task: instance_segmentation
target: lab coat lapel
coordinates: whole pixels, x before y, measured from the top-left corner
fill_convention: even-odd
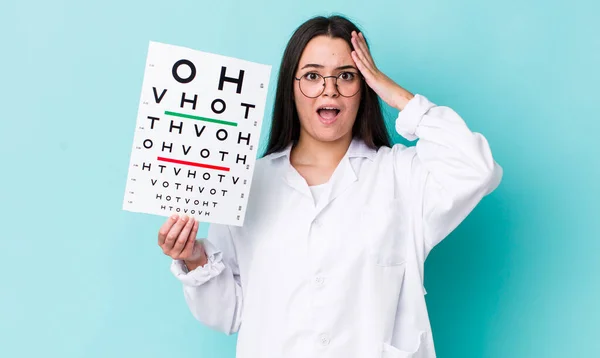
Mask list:
[[[349,159],[348,155],[345,155],[336,168],[330,179],[330,184],[327,188],[321,200],[317,204],[317,214],[325,208],[334,200],[350,187],[353,183],[357,181],[357,177]]]
[[[284,169],[283,179],[290,187],[308,197],[312,199],[312,194],[309,187],[305,180],[289,162],[289,158]]]

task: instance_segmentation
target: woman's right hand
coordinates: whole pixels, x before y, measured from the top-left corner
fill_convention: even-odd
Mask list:
[[[208,261],[206,253],[201,242],[196,240],[199,225],[198,221],[191,217],[185,216],[180,216],[176,214],[168,218],[161,227],[158,234],[158,243],[163,251],[163,253],[176,260],[183,260],[190,271],[199,266],[204,266]]]

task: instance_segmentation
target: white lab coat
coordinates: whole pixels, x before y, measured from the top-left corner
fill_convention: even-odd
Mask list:
[[[496,188],[502,178],[502,169],[494,160],[485,137],[469,130],[460,116],[450,108],[434,104],[418,93],[398,115],[395,130],[409,140],[419,139],[416,146],[408,147],[399,144],[374,151],[357,138],[353,141],[316,203],[306,182],[289,163],[290,148],[257,160],[244,227],[211,224],[206,242],[209,263],[190,272],[177,260],[172,261],[171,270],[182,283],[186,301],[194,317],[207,326],[228,334],[237,333],[237,358],[371,358],[431,358],[436,356],[426,304],[423,277],[424,262],[430,250],[456,228],[484,196]]]

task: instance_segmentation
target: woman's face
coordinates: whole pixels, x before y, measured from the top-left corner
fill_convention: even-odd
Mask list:
[[[359,107],[361,95],[361,86],[360,73],[351,56],[351,50],[347,42],[339,38],[332,38],[324,35],[313,38],[306,46],[300,59],[298,69],[294,76],[303,80],[294,82],[294,98],[301,126],[301,137],[307,135],[316,140],[326,142],[336,141],[342,139],[351,139],[353,127]],[[322,84],[323,79],[319,76],[340,76],[337,78],[338,89],[335,84],[336,78],[330,77],[325,79],[324,91]]]

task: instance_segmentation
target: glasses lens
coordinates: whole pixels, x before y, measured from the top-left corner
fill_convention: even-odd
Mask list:
[[[338,76],[337,81],[337,87],[338,91],[342,96],[346,97],[350,97],[356,94],[360,89],[360,80],[358,74],[351,72],[343,72]]]
[[[308,97],[317,97],[323,92],[324,88],[324,78],[316,74],[309,73],[301,77],[300,82],[300,88],[303,94]]]

